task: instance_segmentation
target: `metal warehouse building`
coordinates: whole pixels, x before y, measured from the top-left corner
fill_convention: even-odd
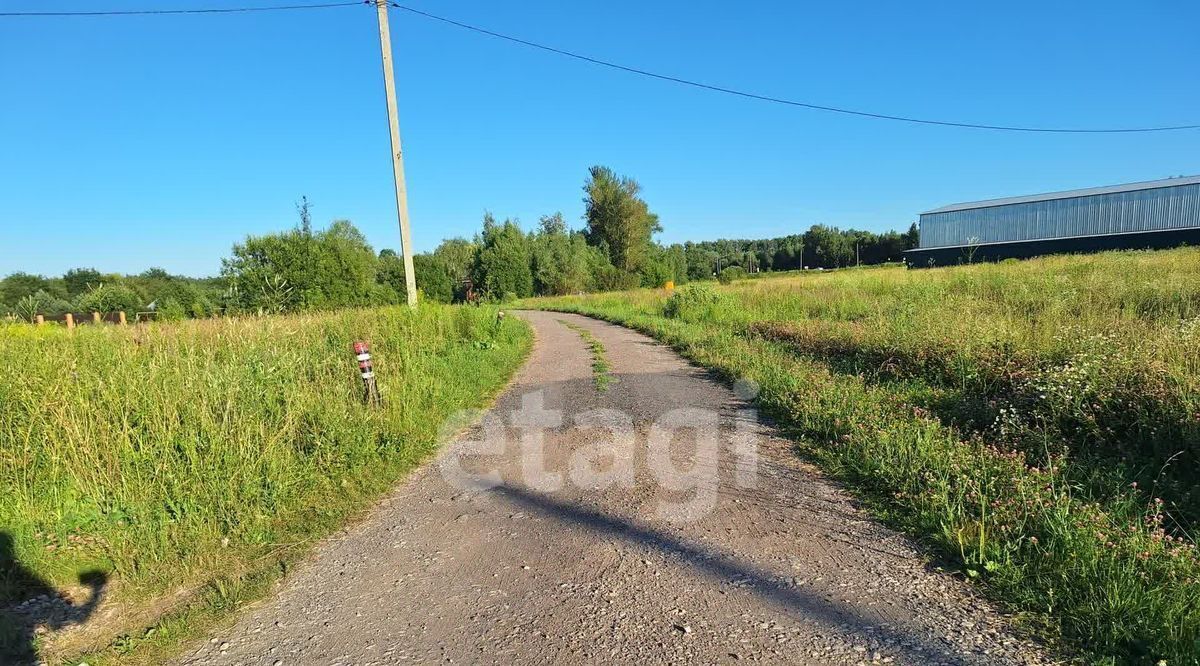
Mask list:
[[[920,214],[918,247],[904,253],[909,266],[919,267],[1036,256],[1044,254],[1071,252],[1089,252],[1117,249],[1164,248],[1187,244],[1200,244],[1200,175],[1112,186],[956,204]]]

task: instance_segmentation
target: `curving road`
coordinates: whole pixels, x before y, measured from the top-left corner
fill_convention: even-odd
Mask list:
[[[738,387],[741,398],[661,345],[627,329],[574,315],[522,312],[537,334],[531,358],[483,421],[448,445],[439,458],[406,480],[364,521],[325,543],[269,599],[243,612],[234,625],[189,651],[182,664],[206,664],[597,663],[729,663],[742,660],[776,663],[1028,664],[1049,662],[1039,648],[1014,635],[1003,617],[958,580],[931,568],[909,540],[871,520],[830,483],[791,454],[788,445],[759,423],[744,399],[752,387]],[[601,391],[594,379],[591,352],[580,335],[563,321],[588,330],[603,344],[614,381]]]

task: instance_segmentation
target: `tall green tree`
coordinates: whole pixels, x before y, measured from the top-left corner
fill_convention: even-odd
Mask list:
[[[658,217],[650,211],[648,205],[639,195],[641,191],[640,185],[631,178],[617,175],[613,170],[603,166],[593,166],[589,171],[589,177],[584,186],[584,196],[586,227],[586,236],[589,243],[604,248],[613,266],[628,273],[637,273],[648,260],[654,233],[661,231]]]
[[[376,269],[376,282],[383,290],[376,293],[376,298],[390,304],[399,303],[402,299],[401,294],[406,293],[406,285],[404,264],[402,259],[394,249],[386,248],[379,252]]]
[[[684,245],[686,264],[686,272],[689,280],[698,280],[711,279],[714,275],[717,255],[714,251],[700,244],[689,242]]]
[[[458,287],[459,278],[455,277],[454,269],[450,267],[442,257],[436,254],[427,254],[423,253],[414,256],[414,269],[418,286],[421,292],[426,299],[434,302],[449,303],[454,300]]]
[[[671,281],[681,284],[687,281],[688,275],[686,256],[683,246],[677,244],[665,248],[656,244],[651,244],[645,262],[639,272],[641,287],[662,287],[666,282]]]
[[[851,265],[854,258],[854,247],[853,240],[836,228],[824,225],[813,225],[805,235],[804,240],[805,246],[812,249],[812,256],[815,260],[811,265],[827,268],[841,267]]]
[[[64,285],[59,281],[50,279],[40,275],[35,275],[23,272],[15,272],[0,280],[0,300],[12,304],[39,291],[44,291],[55,298],[62,298],[67,296]]]
[[[491,299],[501,299],[511,295],[521,298],[533,295],[533,277],[531,267],[530,241],[513,220],[506,220],[499,225],[491,214],[485,214],[480,246],[473,272],[473,280],[477,289]]]
[[[462,238],[445,239],[432,253],[441,260],[449,271],[455,283],[459,283],[464,278],[469,277],[476,261],[479,250],[478,244]]]
[[[416,282],[423,299],[435,302],[447,303],[452,302],[455,296],[457,280],[443,258],[435,254],[421,253],[413,257]],[[406,289],[404,264],[402,258],[392,249],[383,249],[379,254],[376,279],[380,286],[384,289],[375,300],[386,303],[400,303],[405,299],[401,296]]]
[[[93,268],[74,268],[69,270],[63,275],[63,279],[67,294],[71,298],[75,298],[86,292],[91,288],[99,286],[103,279],[101,273],[97,270]]]
[[[542,217],[539,223],[539,229],[532,241],[531,254],[535,293],[545,295],[561,295],[586,291],[591,281],[587,243],[582,234],[569,230],[561,213],[556,212],[552,215]]]
[[[919,243],[919,228],[917,223],[913,222],[910,226],[907,232],[903,235],[904,249],[912,249],[918,247]]]

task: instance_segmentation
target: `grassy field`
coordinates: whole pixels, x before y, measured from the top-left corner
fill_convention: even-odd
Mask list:
[[[68,588],[89,570],[108,577],[106,598],[120,609],[100,644],[50,646],[51,655],[93,650],[89,663],[148,663],[221,617],[223,611],[261,592],[316,540],[340,527],[434,449],[438,429],[450,412],[486,403],[526,355],[531,339],[527,326],[511,317],[498,322],[494,309],[424,305],[415,313],[403,308],[125,327],[84,327],[72,332],[52,327],[0,325],[0,531],[13,561],[0,563],[0,604],[21,597],[30,580],[40,579],[57,588]],[[351,344],[356,339],[370,340],[384,407],[365,408]],[[0,638],[0,655],[20,649],[20,637],[11,624]]]
[[[1200,664],[1200,562],[1192,535],[1200,520],[1200,250],[1116,253],[914,271],[892,267],[741,281],[726,287],[689,284],[668,297],[661,289],[527,301],[530,306],[588,314],[643,330],[730,379],[749,378],[761,385],[759,404],[797,440],[800,451],[857,491],[886,519],[912,533],[1027,619],[1027,626],[1079,652],[1088,663]]]

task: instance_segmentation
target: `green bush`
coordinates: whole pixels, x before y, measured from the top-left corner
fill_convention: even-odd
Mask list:
[[[642,287],[659,288],[664,286],[667,282],[675,279],[675,275],[673,267],[662,261],[650,261],[642,270],[640,274]]]
[[[747,275],[746,271],[740,266],[730,266],[721,270],[718,276],[718,281],[722,284],[730,284],[734,281],[740,279],[744,279]]]
[[[187,312],[183,306],[176,299],[168,298],[158,305],[157,312],[157,319],[161,321],[178,321],[187,318]]]
[[[443,303],[449,303],[453,301],[456,280],[451,268],[442,257],[429,254],[420,254],[413,257],[416,280],[423,295],[427,300]]]
[[[223,260],[222,272],[232,289],[230,306],[242,311],[273,313],[364,305],[369,303],[371,287],[376,283],[377,261],[373,250],[359,230],[347,220],[336,220],[325,230],[315,232],[303,226],[287,232],[247,238],[243,243],[235,244],[230,258]]]
[[[218,307],[207,297],[202,295],[192,301],[189,307],[190,315],[194,318],[204,318],[218,313]]]
[[[33,321],[40,308],[40,301],[35,295],[31,294],[18,300],[14,309],[14,313],[19,319],[31,322]]]
[[[63,299],[54,297],[47,294],[45,299],[41,301],[40,312],[45,315],[51,317],[58,317],[74,310],[74,306],[70,301]]]
[[[594,272],[593,277],[595,289],[599,291],[618,291],[636,288],[640,285],[640,278],[638,274],[625,272],[611,265],[606,260],[602,263],[596,263],[593,267]]]
[[[668,299],[663,308],[663,315],[669,318],[687,321],[695,321],[711,315],[713,311],[721,302],[721,297],[709,286],[698,284],[691,284],[680,289]]]
[[[107,314],[122,311],[129,313],[138,311],[141,307],[141,301],[135,292],[131,289],[122,285],[103,284],[82,295],[78,301],[79,309],[86,312],[99,312]]]
[[[39,290],[18,300],[14,311],[16,315],[22,319],[33,321],[37,314],[55,317],[71,311],[73,307],[69,301],[55,296],[43,290]]]
[[[394,305],[404,302],[405,298],[397,289],[390,284],[376,283],[370,287],[369,292],[370,298],[370,302],[380,304]]]

